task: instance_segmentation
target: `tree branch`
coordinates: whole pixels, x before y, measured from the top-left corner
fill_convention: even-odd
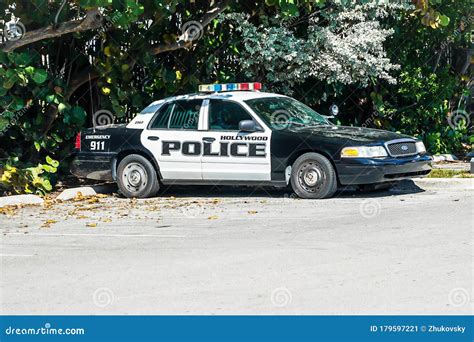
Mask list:
[[[152,47],[151,53],[155,55],[166,52],[173,51],[184,48],[189,48],[192,46],[194,39],[190,39],[188,32],[182,32],[177,41],[177,42],[169,44],[159,44]],[[227,8],[230,4],[230,0],[222,0],[214,7],[209,10],[203,15],[201,19],[194,24],[195,25],[194,29],[200,30],[199,35],[202,35],[202,32],[206,26]]]
[[[0,48],[4,52],[10,52],[16,49],[29,44],[46,39],[58,37],[69,33],[86,31],[98,28],[102,23],[102,17],[97,9],[87,11],[85,18],[81,20],[74,20],[62,23],[56,28],[52,25],[31,31],[25,33],[21,39],[14,41],[8,41]]]

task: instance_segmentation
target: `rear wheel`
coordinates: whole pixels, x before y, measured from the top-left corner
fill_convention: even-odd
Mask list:
[[[118,165],[117,174],[117,183],[120,191],[126,198],[146,198],[155,196],[159,189],[159,183],[157,174],[151,162],[142,156],[135,154],[131,154],[122,159]]]
[[[332,197],[337,189],[337,179],[335,171],[330,161],[322,155],[317,153],[306,153],[298,158],[293,165],[291,175],[291,184],[294,191],[299,197],[307,199],[320,199]]]

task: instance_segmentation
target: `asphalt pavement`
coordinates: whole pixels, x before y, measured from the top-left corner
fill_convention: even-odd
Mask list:
[[[325,200],[300,200],[283,190],[220,188],[196,188],[173,188],[157,199],[133,200],[108,196],[78,198],[74,201],[4,210],[0,213],[1,314],[343,314],[455,314],[473,314],[473,190],[431,190],[409,189],[369,194],[350,191],[339,193],[336,198]]]

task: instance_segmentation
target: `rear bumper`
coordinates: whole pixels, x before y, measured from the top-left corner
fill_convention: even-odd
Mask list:
[[[336,166],[339,180],[342,185],[374,184],[400,180],[416,177],[422,177],[428,174],[431,170],[431,164],[432,159],[429,155],[418,156],[403,158],[376,159],[356,158],[346,158],[341,160]]]
[[[115,171],[116,157],[116,153],[99,153],[101,154],[94,153],[80,152],[74,155],[74,158],[70,166],[70,170],[72,174],[79,178],[84,178],[105,181],[113,181],[115,177],[114,169]]]

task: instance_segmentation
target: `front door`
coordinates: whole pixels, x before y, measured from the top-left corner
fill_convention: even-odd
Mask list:
[[[252,132],[239,132],[239,122],[243,120],[253,120],[257,122],[247,110],[240,103],[228,100],[210,99],[206,104],[208,108],[206,112],[207,116],[206,131],[202,131],[203,148],[202,153],[202,174],[204,180],[229,181],[271,181],[270,144],[271,132],[267,127],[264,131]]]

